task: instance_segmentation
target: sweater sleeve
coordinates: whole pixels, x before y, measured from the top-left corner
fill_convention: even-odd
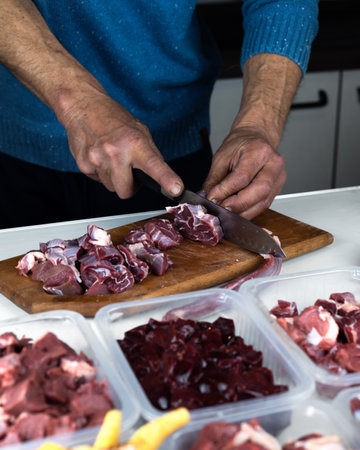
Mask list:
[[[244,38],[242,47],[241,62],[242,67],[247,59],[258,53],[273,53],[285,56],[294,61],[300,68],[304,76],[306,71],[310,55],[311,46],[318,30],[318,0],[244,0],[242,8],[243,18]]]

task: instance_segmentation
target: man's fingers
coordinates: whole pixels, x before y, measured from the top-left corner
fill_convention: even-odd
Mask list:
[[[160,156],[154,155],[153,157],[146,160],[144,166],[139,168],[148,174],[152,178],[171,196],[176,197],[180,195],[184,189],[184,185],[181,179]]]

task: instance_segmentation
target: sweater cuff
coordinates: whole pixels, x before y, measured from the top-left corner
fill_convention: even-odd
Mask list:
[[[242,69],[247,59],[259,53],[273,53],[285,56],[291,59],[301,68],[303,76],[305,74],[310,56],[311,45],[316,35],[318,27],[317,18],[315,17],[302,21],[302,17],[294,13],[290,14],[283,14],[280,21],[278,16],[260,15],[251,18],[244,26],[244,38],[242,47],[241,64]]]

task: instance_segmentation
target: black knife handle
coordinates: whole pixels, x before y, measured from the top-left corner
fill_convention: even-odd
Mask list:
[[[158,183],[152,178],[140,169],[133,169],[133,175],[136,181],[141,184],[150,189],[158,193],[160,193],[169,198],[173,200],[174,198],[167,193],[167,192],[163,190],[159,183]]]
[[[141,184],[150,189],[158,193],[161,193],[161,186],[152,178],[140,169],[133,169],[133,175],[136,181]]]

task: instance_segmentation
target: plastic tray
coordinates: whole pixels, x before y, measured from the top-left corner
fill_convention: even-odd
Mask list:
[[[277,304],[278,299],[296,302],[299,312],[308,306],[313,305],[318,298],[327,299],[331,293],[351,291],[360,301],[360,267],[352,266],[319,271],[312,271],[294,274],[254,279],[247,282],[241,287],[240,293],[256,304],[273,327],[277,334],[288,347],[308,373],[312,375],[316,382],[316,389],[319,395],[332,398],[343,389],[353,386],[360,385],[360,373],[350,373],[343,375],[334,374],[316,365],[286,333],[268,312]]]
[[[333,402],[334,408],[340,412],[345,420],[353,424],[357,427],[359,433],[360,435],[360,409],[355,416],[351,410],[350,401],[354,398],[360,398],[360,387],[356,387],[354,388],[344,389],[334,398]]]
[[[19,338],[23,336],[36,340],[49,331],[53,333],[77,352],[83,351],[86,356],[93,360],[97,371],[97,379],[101,380],[107,378],[111,397],[115,407],[122,410],[122,426],[121,433],[127,433],[140,417],[137,405],[129,394],[122,380],[104,356],[104,350],[99,341],[94,336],[92,329],[83,316],[75,312],[59,310],[58,311],[39,313],[16,320],[0,321],[0,334],[7,332],[12,332]],[[73,446],[83,444],[92,444],[101,426],[87,428],[71,433],[55,435],[10,446],[2,447],[9,449],[15,449],[28,450],[37,448],[45,441],[57,442],[64,446]]]
[[[275,383],[288,385],[289,391],[261,398],[245,400],[224,405],[195,409],[191,411],[191,416],[194,421],[208,416],[223,415],[235,410],[254,410],[295,401],[312,394],[314,387],[313,381],[296,362],[287,348],[274,332],[269,324],[248,301],[238,293],[223,289],[210,289],[177,295],[108,305],[100,309],[95,316],[95,325],[107,347],[110,357],[119,373],[126,381],[138,401],[142,415],[147,420],[151,420],[164,413],[151,404],[116,340],[122,339],[125,332],[137,326],[147,323],[150,318],[161,320],[167,312],[178,308],[182,313],[186,313],[188,319],[214,321],[220,316],[233,319],[235,324],[235,333],[243,337],[246,344],[251,344],[255,349],[263,352],[263,365],[272,370],[274,377]]]
[[[256,415],[243,411],[232,415],[225,418],[225,421],[239,424],[252,418],[256,418],[265,430],[278,439],[279,443],[282,445],[289,441],[311,433],[319,433],[325,436],[338,435],[346,449],[360,449],[360,437],[358,431],[350,424],[345,422],[339,414],[329,404],[319,400],[309,399],[299,403],[290,402],[287,406],[275,407],[271,410],[265,411],[258,411]],[[160,447],[161,450],[189,450],[191,446],[196,440],[203,426],[211,421],[208,420],[195,423],[190,423],[170,436]]]

